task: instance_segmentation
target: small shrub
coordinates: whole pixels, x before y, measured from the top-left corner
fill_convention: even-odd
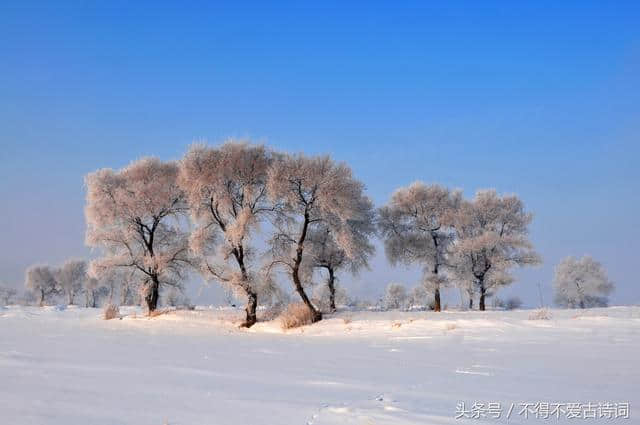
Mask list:
[[[541,308],[530,313],[528,319],[531,320],[550,320],[552,316],[551,312],[547,309],[545,308]]]
[[[313,315],[310,309],[305,304],[300,302],[301,303],[294,303],[289,305],[279,317],[281,322],[282,329],[290,329],[308,325],[313,323]]]
[[[107,304],[104,309],[103,312],[103,316],[105,320],[109,320],[114,319],[119,317],[119,308],[117,305],[111,304]]]
[[[350,315],[346,315],[348,316],[343,317],[343,320],[344,324],[348,324],[352,323],[352,316]]]

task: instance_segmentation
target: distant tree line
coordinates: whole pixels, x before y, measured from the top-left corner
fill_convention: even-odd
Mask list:
[[[34,303],[42,306],[61,297],[69,305],[82,305],[86,307],[96,307],[104,303],[118,303],[122,305],[133,305],[138,303],[139,284],[132,274],[120,269],[113,269],[97,278],[87,274],[87,261],[78,259],[69,259],[62,266],[34,265],[28,268],[26,272],[25,286],[33,298]]]

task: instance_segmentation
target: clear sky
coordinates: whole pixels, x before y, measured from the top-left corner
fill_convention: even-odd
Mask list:
[[[603,262],[618,287],[613,303],[640,303],[640,282],[636,270],[640,248],[640,170],[640,1],[372,2],[289,2],[172,2],[37,2],[4,0],[0,5],[0,279],[20,287],[26,266],[40,261],[55,264],[70,256],[85,256],[83,174],[101,167],[120,167],[141,156],[153,155],[176,160],[193,140],[221,141],[229,137],[249,138],[285,150],[330,154],[349,163],[379,206],[387,200],[393,189],[418,179],[463,188],[469,197],[479,188],[494,187],[500,192],[518,193],[535,216],[530,235],[544,259],[542,267],[523,272],[511,291],[520,294],[530,306],[537,303],[537,283],[543,284],[545,301],[549,302],[553,268],[563,256],[589,254]],[[391,269],[380,250],[371,271],[352,284],[357,292],[370,285],[377,294],[390,280],[416,284],[417,270]],[[457,294],[450,294],[445,303],[458,304]]]

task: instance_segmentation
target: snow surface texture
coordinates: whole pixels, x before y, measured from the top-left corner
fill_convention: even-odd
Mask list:
[[[501,402],[503,407],[521,402],[630,402],[630,420],[584,419],[577,423],[638,423],[640,416],[640,370],[636,367],[640,348],[640,306],[582,310],[553,310],[551,320],[529,320],[530,311],[498,312],[375,312],[339,313],[311,326],[283,332],[276,321],[259,323],[249,330],[237,329],[230,320],[241,318],[241,313],[211,309],[173,312],[149,319],[132,310],[121,309],[124,319],[105,321],[99,309],[14,307],[0,308],[0,424],[112,425],[271,424],[455,424],[507,423],[506,419],[455,419],[457,402]],[[540,420],[512,416],[509,423],[556,423],[556,419]]]

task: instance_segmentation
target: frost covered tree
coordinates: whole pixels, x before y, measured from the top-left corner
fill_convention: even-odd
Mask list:
[[[13,288],[3,284],[1,284],[0,287],[0,305],[9,305],[14,298],[17,294],[17,290]]]
[[[584,256],[578,259],[570,256],[561,261],[556,267],[554,280],[555,302],[560,306],[572,308],[582,308],[604,306],[608,305],[608,295],[614,290],[614,284],[610,281],[602,264],[595,260],[589,256]]]
[[[246,300],[246,317],[243,326],[250,327],[256,322],[256,311],[261,282],[255,269],[256,254],[249,244],[264,215],[272,211],[266,191],[268,169],[273,161],[274,154],[262,146],[255,146],[244,143],[227,142],[219,148],[197,145],[192,146],[180,163],[179,183],[186,195],[195,227],[190,239],[190,247],[201,259],[201,271],[205,278],[216,280],[231,289],[233,293]]]
[[[86,178],[87,194],[86,214],[87,226],[86,242],[89,246],[102,248],[103,256],[91,262],[90,273],[98,278],[114,268],[126,268],[134,271],[144,281],[144,297],[147,308],[151,312],[157,308],[160,285],[176,285],[183,278],[191,263],[187,237],[182,220],[186,209],[183,192],[177,184],[178,166],[175,162],[163,162],[155,158],[143,158],[120,170],[104,169],[88,174]]]
[[[60,288],[55,276],[55,270],[49,266],[43,265],[33,265],[26,270],[25,285],[26,290],[34,294],[38,303],[41,307],[44,306],[45,301],[60,293]]]
[[[359,216],[345,222],[352,236],[352,245],[353,255],[349,256],[332,235],[327,224],[322,224],[308,233],[309,254],[312,267],[327,271],[328,305],[328,310],[332,312],[336,311],[336,273],[343,269],[355,276],[362,268],[368,267],[368,260],[375,251],[370,239],[375,232],[373,205],[368,198],[362,197],[362,204],[359,208],[360,212]]]
[[[472,201],[463,201],[456,215],[455,228],[458,237],[453,246],[455,269],[458,276],[463,282],[472,282],[479,292],[479,310],[485,310],[485,299],[501,287],[512,283],[514,279],[510,273],[513,267],[539,264],[540,260],[528,238],[528,228],[533,216],[525,210],[523,202],[516,195],[499,196],[495,190],[480,190]]]
[[[407,291],[404,285],[397,283],[390,283],[387,287],[385,291],[384,303],[386,309],[405,309],[408,299]]]
[[[87,264],[84,260],[76,259],[68,259],[61,267],[56,270],[56,279],[61,289],[65,295],[69,306],[74,304],[75,297],[82,289],[84,281],[87,279]]]
[[[286,156],[275,162],[269,171],[267,190],[269,196],[276,207],[273,216],[274,233],[270,241],[272,259],[269,266],[282,265],[290,274],[295,290],[311,312],[313,321],[321,320],[322,315],[311,302],[306,293],[304,288],[310,284],[313,267],[313,251],[308,240],[310,234],[322,228],[326,229],[330,240],[351,260],[355,260],[361,254],[359,240],[360,236],[351,222],[365,219],[371,210],[365,200],[363,184],[354,178],[350,168],[344,163],[335,163],[329,156],[308,157],[300,154]]]
[[[379,209],[379,227],[384,241],[386,254],[391,263],[418,264],[424,268],[423,285],[433,293],[435,311],[441,311],[440,289],[449,284],[444,270],[447,265],[447,253],[454,236],[452,228],[456,210],[461,201],[461,192],[453,191],[439,185],[427,185],[421,182],[415,182],[411,185],[396,190],[388,204]]]
[[[418,307],[418,308],[427,306],[432,298],[432,294],[428,292],[424,285],[419,285],[414,287],[408,295],[408,303],[409,307]]]

